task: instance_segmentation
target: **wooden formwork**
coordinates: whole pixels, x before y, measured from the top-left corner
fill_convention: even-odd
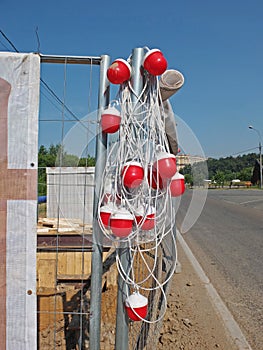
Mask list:
[[[51,220],[42,220],[39,225],[38,230],[37,275],[38,315],[38,348],[41,350],[47,350],[51,348],[62,349],[79,349],[79,343],[85,344],[85,348],[88,348],[89,309],[90,295],[91,258],[92,242],[92,232],[91,227],[86,227],[74,225],[69,228],[67,223],[58,227],[53,224]],[[100,347],[105,348],[105,342],[109,341],[109,338],[103,335],[107,332],[104,325],[109,323],[112,329],[116,320],[113,316],[116,312],[116,296],[113,298],[109,297],[112,293],[116,294],[117,286],[117,271],[114,257],[116,252],[109,246],[103,248],[104,274],[103,273],[102,292],[102,335],[105,339]]]

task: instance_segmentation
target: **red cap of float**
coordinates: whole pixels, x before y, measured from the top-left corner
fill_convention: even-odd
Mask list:
[[[120,237],[122,238],[126,237],[132,232],[133,220],[133,216],[127,209],[123,208],[120,208],[117,210],[111,215],[110,220],[110,227],[112,232],[116,237]]]
[[[176,197],[180,196],[184,193],[185,189],[185,184],[184,175],[183,175],[178,172],[171,178],[170,187],[171,195],[172,197]]]
[[[151,74],[155,76],[161,75],[162,74],[166,71],[167,67],[167,62],[162,52],[158,49],[152,49],[147,52],[144,58],[143,64],[144,68],[145,69]]]
[[[108,107],[102,112],[101,119],[101,127],[103,132],[108,133],[114,133],[118,131],[120,127],[121,119],[120,112],[114,107]]]
[[[118,58],[111,64],[107,71],[107,76],[109,81],[114,84],[121,84],[130,79],[131,73],[131,67],[129,63],[125,60],[120,58]]]
[[[128,316],[131,320],[136,321],[141,321],[146,318],[148,310],[148,299],[142,295],[138,292],[134,292],[134,293],[127,297],[125,301],[125,308]]]
[[[122,176],[124,186],[130,188],[136,188],[140,186],[144,178],[144,170],[142,166],[139,162],[133,161],[131,161],[124,164],[121,174]]]

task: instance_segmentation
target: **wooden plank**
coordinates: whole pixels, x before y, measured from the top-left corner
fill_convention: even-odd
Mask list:
[[[43,287],[38,287],[37,290],[37,295],[40,296],[53,296],[59,294],[63,293],[62,292],[57,290],[57,288]]]
[[[66,275],[60,274],[58,274],[57,279],[60,281],[78,281],[87,280],[90,276],[90,274],[76,274],[76,273],[71,275],[69,274],[64,274]]]
[[[43,287],[54,288],[56,285],[56,260],[54,259],[39,259],[38,262],[38,267],[37,271],[38,279],[38,287]]]
[[[58,260],[57,262],[58,266],[57,267],[57,271],[58,275],[61,274],[66,274],[67,264],[67,254],[69,253],[65,252],[59,252],[57,255]]]
[[[39,296],[38,299],[39,311],[38,316],[38,327],[39,331],[43,331],[43,330],[48,328],[52,329],[56,328],[56,324],[64,320],[63,309],[63,300],[61,295],[56,295],[54,296]]]
[[[71,274],[73,275],[75,271],[75,254],[77,253],[73,252],[67,252],[66,257],[66,263],[65,274]]]

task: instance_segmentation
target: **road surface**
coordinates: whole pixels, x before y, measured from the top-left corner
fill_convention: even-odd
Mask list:
[[[263,344],[263,191],[247,189],[209,189],[204,207],[196,223],[183,236],[214,286],[229,309],[242,330],[253,350],[263,350]],[[177,214],[177,228],[182,226],[194,191],[198,207],[198,196],[203,197],[204,190],[199,189],[195,190],[187,190],[182,198]]]

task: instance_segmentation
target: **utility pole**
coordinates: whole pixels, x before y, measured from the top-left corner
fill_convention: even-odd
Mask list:
[[[259,139],[259,155],[260,171],[260,189],[262,189],[262,145],[261,140],[262,140],[260,131],[256,129],[251,125],[250,124],[249,129],[251,129],[258,133]]]
[[[260,163],[260,187],[262,190],[262,148],[261,141],[259,141],[259,147]]]

